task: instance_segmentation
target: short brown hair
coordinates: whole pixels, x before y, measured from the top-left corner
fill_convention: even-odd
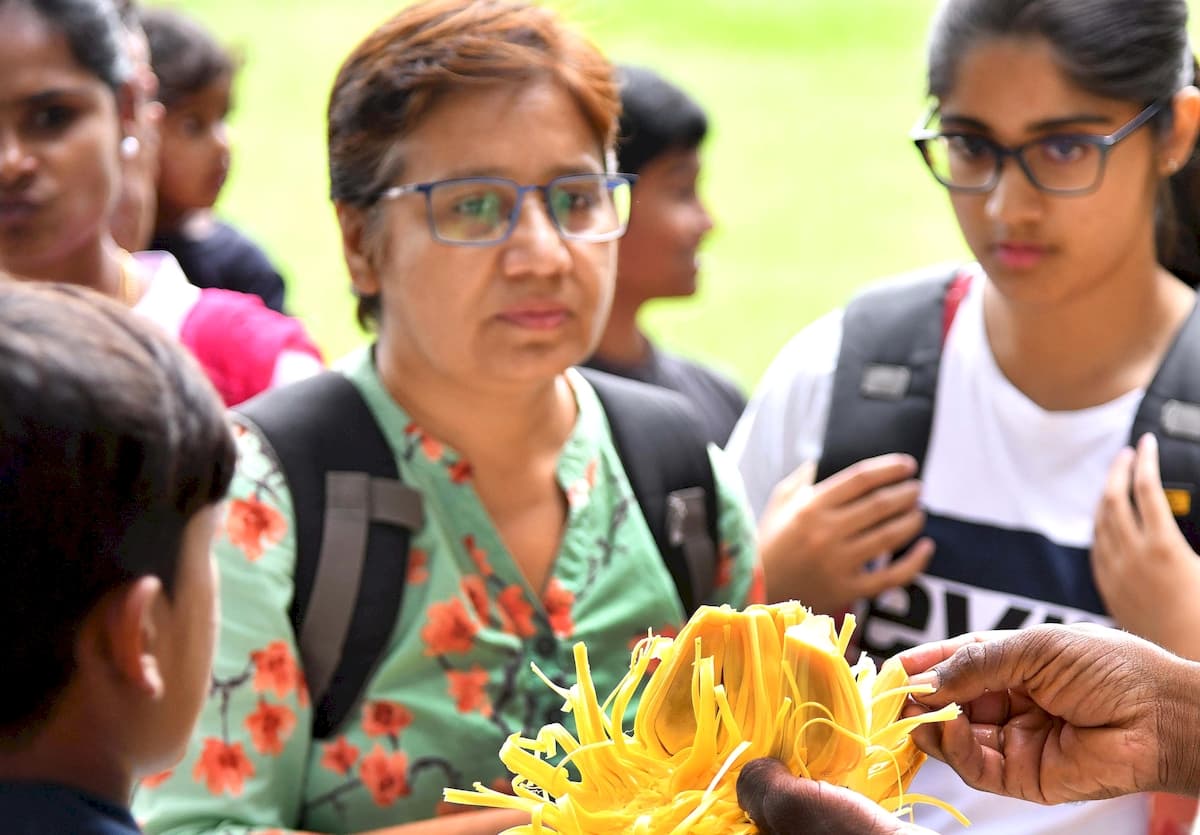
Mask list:
[[[390,153],[397,140],[411,131],[442,96],[466,86],[527,81],[547,76],[563,85],[579,106],[603,152],[611,148],[615,137],[620,103],[612,65],[591,42],[564,24],[553,11],[519,0],[427,0],[408,7],[371,33],[345,60],[334,83],[327,112],[331,199],[362,209],[370,208],[399,173],[403,162]],[[378,318],[378,297],[360,298],[357,317],[364,327]]]

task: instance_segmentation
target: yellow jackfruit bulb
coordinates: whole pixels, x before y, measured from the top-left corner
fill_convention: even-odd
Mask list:
[[[688,833],[707,835],[752,833],[756,830],[736,801],[736,780],[744,764],[762,755],[780,758],[793,773],[854,789],[893,813],[910,811],[912,802],[933,803],[966,820],[939,800],[905,794],[925,756],[911,741],[913,728],[958,716],[957,706],[907,719],[898,718],[907,697],[920,689],[911,687],[899,662],[889,661],[878,671],[866,656],[852,666],[844,658],[854,624],[849,616],[839,633],[832,618],[811,615],[800,603],[791,602],[736,611],[729,607],[701,607],[674,640],[650,636],[634,647],[628,673],[603,703],[594,692],[585,646],[575,645],[577,683],[567,691],[543,680],[565,699],[564,710],[574,718],[574,735],[561,724],[547,725],[532,740],[514,733],[501,748],[500,759],[515,775],[513,797],[476,784],[474,791],[447,789],[444,797],[454,803],[525,810],[531,822],[506,831],[511,834]],[[631,732],[625,731],[625,715],[655,658],[661,663],[649,676],[635,710]]]

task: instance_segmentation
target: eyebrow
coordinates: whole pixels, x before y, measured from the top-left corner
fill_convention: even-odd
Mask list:
[[[1030,132],[1040,133],[1054,131],[1073,126],[1082,125],[1092,125],[1105,126],[1113,124],[1113,120],[1107,116],[1090,113],[1081,113],[1065,117],[1044,120],[1030,124],[1026,129]],[[951,123],[955,126],[959,126],[976,129],[982,132],[991,132],[991,128],[986,123],[970,117],[951,114],[941,114],[940,120],[942,124]]]
[[[499,167],[485,166],[453,169],[443,176],[436,179],[457,179],[483,177],[502,179],[513,179],[508,173]],[[582,163],[577,165],[568,164],[556,166],[547,171],[542,183],[560,176],[579,174],[597,174],[604,173],[603,167],[597,163],[596,165]]]

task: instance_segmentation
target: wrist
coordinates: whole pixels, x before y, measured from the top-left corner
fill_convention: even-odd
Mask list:
[[[1170,665],[1164,672],[1164,679],[1157,690],[1162,702],[1159,717],[1158,735],[1160,742],[1159,776],[1163,791],[1193,796],[1200,794],[1200,663],[1172,657]]]

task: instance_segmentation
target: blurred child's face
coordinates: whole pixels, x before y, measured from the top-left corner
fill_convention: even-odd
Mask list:
[[[214,205],[225,182],[230,166],[230,144],[226,120],[231,106],[231,76],[223,75],[192,95],[186,97],[167,108],[162,124],[160,154],[159,201],[163,208],[176,213],[209,208]]]
[[[699,266],[698,249],[713,227],[713,221],[700,197],[697,186],[701,165],[698,149],[673,149],[660,154],[643,166],[634,189],[634,202],[627,231],[619,244],[617,293],[621,298],[643,301],[655,298],[688,296],[694,293]]]

